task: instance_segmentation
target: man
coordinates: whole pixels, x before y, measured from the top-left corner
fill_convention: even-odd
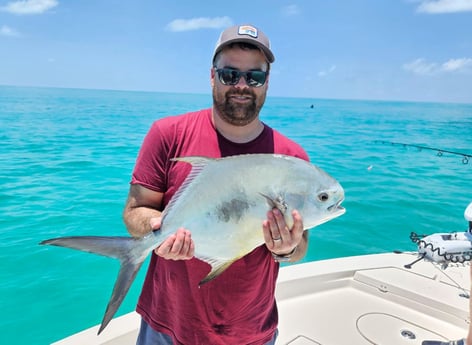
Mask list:
[[[195,249],[190,229],[179,229],[162,243],[153,253],[137,308],[143,319],[137,344],[184,344],[188,345],[207,344],[215,345],[222,344],[274,344],[277,332],[278,314],[274,296],[275,286],[280,261],[297,261],[305,255],[307,247],[307,235],[303,230],[302,220],[298,212],[293,211],[294,226],[289,230],[280,212],[275,209],[267,213],[267,220],[260,225],[266,242],[232,265],[216,279],[199,287],[198,282],[211,270],[207,264],[193,257]],[[170,158],[182,156],[205,156],[215,158],[248,153],[277,153],[290,155],[308,160],[307,154],[300,146],[261,122],[259,112],[265,100],[269,82],[270,64],[275,60],[269,41],[265,34],[252,25],[242,25],[229,28],[222,32],[216,46],[210,71],[213,100],[212,108],[159,120],[155,122],[144,140],[134,169],[128,198],[124,211],[124,221],[131,235],[141,236],[160,227],[162,211],[182,184],[189,171],[188,165],[171,163]]]

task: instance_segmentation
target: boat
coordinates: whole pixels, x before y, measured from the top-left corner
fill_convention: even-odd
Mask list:
[[[454,262],[434,261],[434,257],[424,256],[418,244],[418,251],[383,253],[330,259],[285,266],[281,268],[276,289],[276,296],[279,312],[279,334],[276,345],[343,345],[347,344],[412,345],[438,344],[465,338],[469,324],[469,295],[470,287],[469,260],[458,260]],[[58,341],[53,345],[127,345],[135,343],[140,322],[140,315],[131,312],[113,320],[101,334],[97,337],[98,325]],[[472,218],[472,202],[464,214],[471,230]],[[429,238],[424,237],[425,244]]]

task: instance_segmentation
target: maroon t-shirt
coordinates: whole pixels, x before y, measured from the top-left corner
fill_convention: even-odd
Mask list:
[[[173,261],[161,258],[153,253],[141,294],[138,302],[137,311],[152,328],[172,336],[175,343],[189,345],[265,344],[273,337],[278,321],[277,309],[274,294],[279,265],[272,258],[264,244],[234,263],[228,269],[215,279],[199,287],[198,283],[211,271],[209,265],[197,259]],[[255,153],[276,153],[289,155],[308,160],[307,154],[299,145],[265,125],[262,133],[251,142],[240,144],[231,142],[218,133],[212,122],[210,108],[200,111],[169,117],[156,121],[145,138],[138,156],[131,183],[138,184],[152,190],[164,193],[164,208],[179,188],[190,171],[190,165],[173,163],[169,160],[174,157],[201,156],[217,158],[240,154]]]

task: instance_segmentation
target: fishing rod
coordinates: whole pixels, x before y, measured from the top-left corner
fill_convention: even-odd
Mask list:
[[[428,150],[435,151],[437,152],[437,156],[441,156],[445,153],[461,156],[462,156],[462,163],[464,164],[468,164],[470,159],[472,158],[472,154],[469,154],[465,153],[446,150],[438,148],[431,147],[413,144],[410,144],[395,142],[379,140],[374,141],[377,143],[385,144],[389,144],[395,146],[412,147],[416,148],[420,150]]]

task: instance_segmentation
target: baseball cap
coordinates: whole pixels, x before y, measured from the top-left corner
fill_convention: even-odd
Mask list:
[[[222,50],[226,46],[230,44],[238,42],[249,43],[254,45],[258,47],[264,54],[266,58],[269,63],[274,63],[275,58],[270,48],[270,42],[267,36],[261,31],[252,25],[238,25],[230,27],[224,30],[221,34],[217,42],[213,56],[213,61],[214,61],[216,54]]]

